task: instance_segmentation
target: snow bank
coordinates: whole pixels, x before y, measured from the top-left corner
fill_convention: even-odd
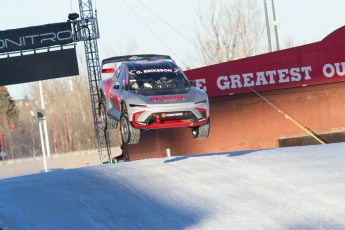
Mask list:
[[[183,156],[166,159],[151,159],[111,165],[102,165],[77,169],[65,170],[0,180],[0,229],[133,229],[286,229],[313,229],[317,228],[338,229],[345,229],[345,152],[345,143],[335,144],[225,153]]]

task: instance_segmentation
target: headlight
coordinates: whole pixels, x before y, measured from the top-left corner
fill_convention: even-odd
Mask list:
[[[204,100],[200,101],[194,103],[196,104],[202,104],[207,102],[207,100]]]

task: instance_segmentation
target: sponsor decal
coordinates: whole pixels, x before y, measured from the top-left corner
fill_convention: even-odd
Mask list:
[[[138,60],[140,61],[136,61],[136,63],[143,64],[144,64],[148,63],[148,60]],[[159,60],[150,60],[149,63],[161,63],[163,61]]]
[[[182,71],[181,70],[177,68],[171,69],[157,69],[151,68],[153,69],[146,69],[141,71],[139,70],[132,70],[129,72],[133,73],[137,74],[137,75],[149,73],[174,73],[172,72],[177,73],[182,73]]]
[[[73,36],[70,22],[65,22],[63,23],[57,23],[30,27],[0,31],[0,52],[7,52],[45,47],[56,45],[61,45],[71,43],[73,42]]]
[[[171,69],[147,69],[143,70],[143,73],[171,73],[174,71]],[[138,71],[136,72],[140,72],[142,71]]]
[[[173,113],[165,113],[161,114],[162,119],[163,118],[165,118],[168,117],[166,118],[173,117],[179,117],[184,115],[183,112],[177,112]]]
[[[265,90],[285,88],[300,86],[312,85],[330,82],[335,82],[340,80],[344,80],[345,72],[345,62],[338,62],[334,63],[327,63],[321,66],[321,72],[318,67],[318,72],[313,73],[313,65],[289,68],[268,70],[266,71],[251,72],[239,74],[223,75],[212,78],[203,78],[195,79],[196,87],[206,92],[211,96],[237,93],[250,92],[249,87],[258,90]],[[207,89],[211,88],[211,90]]]
[[[177,73],[182,74],[184,72],[178,68],[174,68],[174,72]]]
[[[186,96],[184,95],[172,95],[168,96],[153,96],[148,99],[153,102],[156,101],[162,101],[167,102],[181,100],[185,100],[186,98]]]
[[[240,75],[236,74],[227,76],[219,76],[216,81],[217,85],[220,90],[233,89],[237,88],[250,87],[265,85],[279,84],[291,82],[301,81],[302,79],[306,81],[311,79],[310,72],[312,70],[311,66],[306,66],[304,67],[300,67],[288,69],[269,70],[269,71],[250,73],[245,73]]]
[[[345,82],[345,60],[344,56],[345,50],[345,43],[343,42],[345,38],[345,27],[341,27],[328,35],[320,41],[296,47],[291,48],[230,61],[198,68],[184,71],[185,75],[190,79],[195,81],[196,87],[207,92],[209,97],[246,93],[254,91],[264,91],[300,87],[323,84],[341,82]]]
[[[170,99],[166,100],[162,100],[167,103],[172,102],[176,102],[176,99]]]

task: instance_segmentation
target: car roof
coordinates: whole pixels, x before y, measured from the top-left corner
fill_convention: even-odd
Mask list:
[[[169,59],[161,59],[152,61],[148,60],[131,62],[124,62],[128,67],[129,70],[139,70],[155,68],[164,69],[168,69],[177,68],[177,66],[173,60]]]
[[[102,64],[112,63],[119,62],[134,62],[146,60],[150,60],[152,61],[160,59],[168,59],[172,60],[170,56],[166,55],[152,54],[141,54],[137,55],[134,55],[118,56],[105,59],[102,60]]]
[[[118,56],[105,59],[102,60],[102,72],[103,74],[108,73],[115,73],[113,72],[121,66],[119,65],[123,65],[127,66],[130,71],[133,70],[157,69],[168,69],[179,68],[171,57],[167,55],[151,54],[144,54],[142,55],[136,55]],[[103,70],[107,70],[108,72],[103,72]],[[107,68],[110,64],[111,68]]]

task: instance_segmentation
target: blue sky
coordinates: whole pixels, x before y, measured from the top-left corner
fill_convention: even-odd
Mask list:
[[[148,11],[135,0],[126,0],[127,4],[133,8],[169,46],[162,43],[128,8],[122,0],[95,0],[92,5],[97,9],[101,37],[98,41],[98,45],[101,59],[114,55],[121,55],[134,40],[137,45],[137,52],[142,53],[154,53],[169,54],[180,63],[184,60],[196,58],[194,46]],[[287,36],[291,37],[297,45],[319,41],[331,32],[345,24],[345,0],[330,0],[326,1],[316,0],[274,0],[275,7],[278,24],[278,31],[281,45]],[[0,0],[2,4],[2,14],[0,14],[1,30],[11,29],[66,21],[69,12],[79,12],[78,0],[40,0],[20,1]],[[156,0],[140,0],[190,40],[195,40],[195,36],[198,26],[195,10],[199,4],[207,4],[208,0],[176,0],[172,1]],[[20,98],[23,93],[23,87],[17,85],[9,87],[11,97]],[[267,0],[271,21],[272,19],[271,0]],[[263,0],[257,0],[259,4],[263,7]]]

